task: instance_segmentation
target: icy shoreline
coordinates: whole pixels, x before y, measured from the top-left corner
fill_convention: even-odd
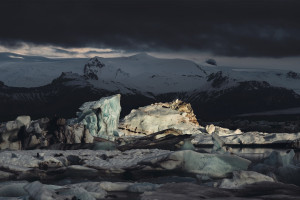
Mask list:
[[[267,133],[255,131],[243,133],[240,129],[232,130],[211,124],[204,127],[199,124],[190,104],[177,100],[170,102],[153,104],[135,109],[119,122],[120,106],[120,94],[109,97],[103,98],[98,101],[88,102],[81,106],[76,118],[67,120],[62,118],[31,120],[30,116],[20,116],[15,120],[0,124],[0,199],[32,199],[36,200],[69,199],[93,200],[98,199],[124,199],[129,198],[147,200],[162,199],[197,198],[201,196],[207,199],[219,198],[224,199],[229,198],[238,199],[246,197],[250,192],[253,199],[277,199],[283,195],[287,199],[296,199],[300,194],[300,163],[298,159],[294,159],[295,151],[299,150],[300,133]],[[254,158],[231,147],[248,147],[280,147],[284,149],[280,151],[271,151],[261,157]],[[210,149],[202,149],[198,147],[213,147]],[[176,191],[179,186],[182,191]],[[256,189],[261,192],[255,193]]]

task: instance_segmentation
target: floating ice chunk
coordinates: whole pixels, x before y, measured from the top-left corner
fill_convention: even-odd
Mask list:
[[[225,143],[216,133],[212,133],[212,138],[214,145],[212,151],[212,153],[225,153],[229,152],[229,153],[231,152],[231,148],[226,146]]]
[[[294,150],[290,150],[285,154],[279,153],[281,152],[273,151],[269,156],[269,157],[264,160],[264,164],[270,165],[273,166],[284,166],[282,167],[292,164],[295,154]]]
[[[219,187],[222,188],[233,189],[237,189],[242,188],[247,185],[260,182],[274,182],[274,179],[268,176],[252,171],[234,171],[233,174],[233,178],[231,179],[223,179]]]

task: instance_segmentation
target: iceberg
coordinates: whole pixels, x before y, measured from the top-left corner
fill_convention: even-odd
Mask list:
[[[196,115],[194,113],[190,104],[189,104],[177,99],[172,102],[161,103],[157,103],[135,109],[132,110],[128,115],[123,118],[120,122],[119,128],[123,130],[126,135],[148,135],[171,128],[179,130],[184,134],[194,134],[201,133],[201,127],[197,121]]]
[[[87,102],[82,105],[78,110],[82,111],[77,113],[78,117],[77,122],[84,124],[89,131],[93,136],[99,137],[110,140],[114,140],[114,136],[118,136],[118,127],[120,114],[121,110],[120,101],[121,94],[111,96],[102,98],[98,101]]]

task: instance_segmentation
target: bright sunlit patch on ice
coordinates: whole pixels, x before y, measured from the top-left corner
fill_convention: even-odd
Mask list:
[[[24,59],[24,58],[20,56],[16,56],[10,55],[7,57],[18,59]]]

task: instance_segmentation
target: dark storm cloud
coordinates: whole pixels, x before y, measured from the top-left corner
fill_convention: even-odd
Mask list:
[[[33,0],[25,1],[8,0],[0,2],[0,44],[7,46],[16,46],[21,41],[37,44],[48,44],[66,47],[87,47],[110,48],[128,51],[197,51],[210,52],[217,55],[238,56],[265,56],[276,57],[300,55],[300,2],[291,0],[200,0],[196,1],[186,0],[159,0],[111,0],[107,1],[85,0]]]

